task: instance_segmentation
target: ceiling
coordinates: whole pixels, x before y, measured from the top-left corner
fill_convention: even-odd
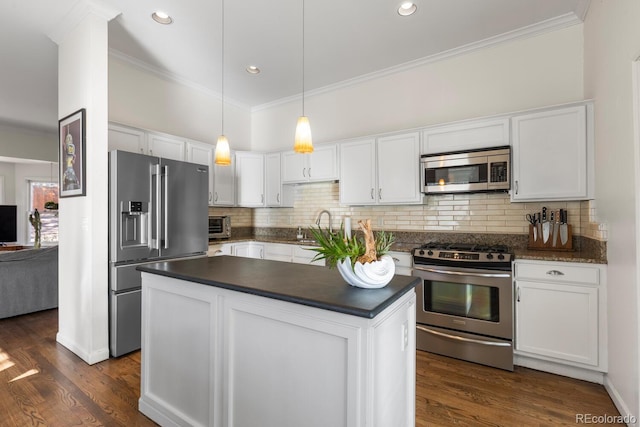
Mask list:
[[[153,71],[219,94],[221,86],[221,0],[6,0],[2,0],[0,51],[2,58],[0,85],[0,122],[40,129],[55,129],[57,125],[57,47],[47,36],[53,27],[61,22],[77,1],[103,2],[122,13],[109,23],[109,46],[111,55]],[[435,55],[541,23],[552,24],[584,19],[590,0],[414,0],[419,9],[413,16],[403,17],[396,12],[401,0],[305,0],[305,91],[329,87],[354,79],[378,74],[424,60]],[[301,95],[302,86],[302,0],[226,0],[224,13],[225,99],[247,108],[257,108]],[[156,8],[168,12],[175,21],[169,25],[159,25],[149,17]],[[244,70],[249,64],[261,68],[261,74],[251,75]]]

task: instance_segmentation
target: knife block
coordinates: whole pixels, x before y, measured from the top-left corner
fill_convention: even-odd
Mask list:
[[[553,231],[552,229],[547,243],[543,242],[542,232],[538,233],[538,239],[534,241],[533,225],[529,223],[529,234],[528,249],[533,250],[565,251],[573,251],[572,244],[572,226],[569,224],[567,224],[568,232],[568,238],[566,244],[562,245],[560,237],[560,233],[558,230],[558,235],[557,239],[556,246],[553,246]],[[559,224],[554,224],[555,226]]]

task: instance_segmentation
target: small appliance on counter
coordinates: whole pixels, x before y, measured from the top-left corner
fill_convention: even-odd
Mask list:
[[[529,224],[529,232],[528,249],[537,250],[572,251],[572,226],[567,222],[568,212],[564,209],[550,210],[546,207],[542,207],[541,211],[526,215]]]
[[[208,218],[208,236],[209,240],[223,239],[227,239],[231,237],[231,224],[229,216],[211,216],[211,214]]]
[[[109,153],[109,342],[111,355],[116,357],[141,348],[141,274],[136,267],[146,263],[192,257],[205,257],[208,246],[206,233],[208,210],[208,167],[201,165],[149,156],[136,153],[114,150]]]

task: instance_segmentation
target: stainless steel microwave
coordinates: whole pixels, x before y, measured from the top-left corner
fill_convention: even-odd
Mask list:
[[[490,191],[506,191],[510,189],[510,176],[511,172],[510,159],[510,146],[458,152],[421,155],[421,185],[425,194],[435,194],[464,193]]]
[[[229,238],[231,235],[230,216],[209,216],[208,223],[208,235],[209,239],[220,239]]]

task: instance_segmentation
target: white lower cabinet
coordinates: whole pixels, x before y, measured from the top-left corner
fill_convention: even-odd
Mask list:
[[[606,372],[607,368],[606,299],[606,265],[553,262],[545,262],[522,260],[514,262],[516,331],[515,344],[516,357],[523,356],[524,366],[537,367],[526,364],[527,357],[573,367]]]
[[[260,243],[252,242],[245,242],[233,244],[232,255],[236,256],[261,259],[264,258],[264,245]]]
[[[194,426],[363,427],[380,426],[409,427],[415,424],[415,294],[412,289],[375,317],[370,319],[157,275],[142,272],[142,343],[140,411],[159,424],[165,426]]]
[[[412,253],[404,252],[391,251],[387,254],[393,258],[395,265],[395,274],[408,276],[412,276],[412,272],[413,258],[411,254]]]

